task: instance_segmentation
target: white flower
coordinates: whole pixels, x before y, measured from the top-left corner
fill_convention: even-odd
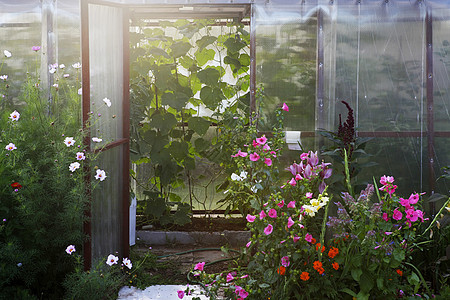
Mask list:
[[[56,71],[56,69],[54,68],[49,68],[49,72],[50,74],[54,74]]]
[[[71,75],[67,74],[64,74],[63,77],[65,78],[67,78]]]
[[[108,98],[104,98],[103,101],[108,107],[111,107],[111,102]]]
[[[98,143],[102,142],[102,139],[101,138],[93,137],[92,140],[94,142],[98,142]]]
[[[123,265],[129,268],[130,269],[132,268],[132,264],[130,260],[131,259],[125,258],[123,258]]]
[[[107,259],[106,264],[109,264],[107,265],[111,266],[115,264],[117,264],[119,258],[118,257],[111,254],[110,254]]]
[[[7,50],[4,50],[4,53],[5,57],[9,58],[10,57],[12,56],[11,52]]]
[[[80,163],[76,162],[74,162],[69,165],[69,170],[72,172],[76,171],[75,170],[80,168]]]
[[[64,64],[60,64],[59,67],[60,69],[64,69],[65,67],[65,65]]]
[[[81,88],[79,89],[78,90],[78,95],[82,95],[82,88]]]
[[[76,155],[76,159],[79,160],[85,160],[85,156],[83,152],[77,152]]]
[[[253,193],[257,193],[258,189],[256,185],[251,187],[251,190]]]
[[[2,75],[1,74],[0,79],[6,81],[8,77],[8,75]]]
[[[54,85],[53,83],[53,88],[54,86],[57,90],[59,87],[59,86],[56,82]]]
[[[11,151],[17,149],[17,148],[13,143],[9,143],[5,148],[6,150]]]
[[[240,181],[241,179],[242,178],[238,175],[234,173],[232,173],[231,178],[232,180],[236,181]]]
[[[75,142],[76,141],[72,138],[74,137],[66,137],[64,141],[64,143],[65,143],[67,147],[73,146]]]
[[[81,67],[81,63],[78,62],[73,64],[72,63],[72,67],[76,69],[82,68]]]
[[[19,114],[16,110],[10,114],[10,119],[14,121],[15,121],[19,120],[20,116],[20,112]]]
[[[74,245],[69,245],[66,249],[65,251],[70,255],[73,254],[71,253],[76,251],[76,250]]]
[[[240,174],[240,176],[242,180],[247,178],[247,175],[248,173],[244,171],[243,170]]]
[[[95,179],[97,179],[101,181],[105,180],[107,176],[106,175],[105,171],[100,169],[97,169],[96,172]]]
[[[317,212],[319,208],[315,206],[309,205],[303,205],[303,210],[304,208],[305,214],[306,212],[309,216],[314,217],[316,212]]]

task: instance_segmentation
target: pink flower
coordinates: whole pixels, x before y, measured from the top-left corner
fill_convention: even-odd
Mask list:
[[[266,218],[266,213],[262,210],[259,215],[260,216],[260,220],[262,220],[265,216]]]
[[[281,259],[281,265],[285,267],[288,267],[290,264],[290,260],[288,256],[283,256]]]
[[[272,208],[273,209],[270,209],[268,213],[269,217],[274,218],[278,217],[277,216],[277,212],[276,210]]]
[[[411,208],[409,199],[405,199],[401,198],[398,200],[400,200],[400,204],[406,208],[410,208],[410,206]]]
[[[272,151],[269,153],[273,155],[273,157],[277,157],[276,154],[276,152],[274,151]]]
[[[40,50],[42,48],[39,46],[32,46],[32,50],[36,52]]]
[[[262,137],[256,139],[256,142],[260,145],[264,145],[267,141],[267,139],[264,134]]]
[[[289,228],[293,226],[295,224],[291,217],[290,218],[289,216],[288,221],[287,227]]]
[[[194,268],[194,270],[204,271],[202,270],[204,270],[205,262],[199,262],[201,263],[197,263]]]
[[[250,154],[250,156],[249,156],[251,161],[258,161],[260,157],[258,153],[257,155],[256,151],[255,153]]]
[[[257,217],[249,214],[247,214],[246,219],[248,222],[254,222],[256,218]]]
[[[296,174],[295,179],[295,180],[299,181],[297,180],[302,180],[303,179],[301,175],[300,174]]]
[[[383,217],[382,215],[383,220],[387,221],[385,222],[389,221],[389,218],[387,213],[383,213]]]
[[[300,159],[303,160],[307,159],[308,157],[308,153],[303,153],[300,155]]]
[[[394,232],[385,232],[385,235],[390,235]]]
[[[277,203],[277,207],[278,205],[281,209],[285,204],[284,200],[280,201],[282,202]]]
[[[239,278],[244,279],[246,278],[250,275],[247,274],[242,276]]]
[[[311,234],[307,233],[305,237],[305,239],[306,241],[311,243],[313,238]]]
[[[273,226],[270,224],[264,229],[264,233],[267,235],[271,234],[273,230]]]
[[[267,144],[266,143],[263,147],[263,150],[267,151],[271,150],[270,146]]]
[[[296,234],[293,238],[293,242],[295,243],[299,241],[300,240],[300,236],[299,238]]]
[[[408,209],[404,212],[406,212],[406,219],[407,219],[412,222],[414,222],[418,220],[418,213],[412,208],[410,209]]]
[[[266,158],[265,157],[264,162],[267,166],[271,166],[272,164],[272,160],[270,158]]]
[[[239,292],[239,296],[243,299],[247,298],[249,294],[243,289],[242,288]]]
[[[259,145],[257,141],[253,140],[252,142],[252,146],[254,147],[258,147]]]
[[[185,294],[185,292],[181,290],[179,290],[177,291],[178,297],[179,299],[183,299],[183,298]]]
[[[238,150],[238,151],[235,155],[231,155],[231,157],[245,157],[249,154],[247,152],[243,152],[240,150]]]
[[[393,183],[394,181],[394,177],[390,176],[386,176],[384,175],[380,178],[380,182],[382,185],[386,185],[388,183]]]
[[[419,210],[416,210],[416,212],[418,216],[419,219],[421,219],[421,222],[424,222],[423,215],[423,211]]]
[[[286,103],[283,103],[282,108],[283,110],[288,112],[289,111],[289,107],[288,106]]]
[[[306,198],[311,199],[313,197],[313,193],[309,192],[306,193]]]
[[[291,186],[295,186],[296,185],[296,181],[293,177],[289,182],[289,183]]]
[[[295,208],[295,201],[290,201],[287,206],[289,208]]]
[[[250,246],[252,242],[250,240],[246,245],[247,248],[250,247]]]
[[[234,278],[232,274],[230,273],[228,273],[226,277],[226,281],[227,283],[233,280],[234,280]]]
[[[398,221],[402,219],[403,215],[397,208],[395,209],[394,210],[393,215],[393,219]]]
[[[411,194],[408,200],[409,200],[409,204],[413,205],[417,203],[419,199],[419,194],[415,193],[417,194]]]

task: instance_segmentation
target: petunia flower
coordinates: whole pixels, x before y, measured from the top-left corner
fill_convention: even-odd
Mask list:
[[[9,151],[12,151],[18,148],[12,143],[10,143],[4,148]]]
[[[268,213],[269,217],[274,218],[278,217],[277,216],[277,212],[276,210],[272,208],[273,209],[270,209]]]
[[[226,281],[227,283],[234,280],[234,278],[232,274],[230,273],[228,273],[226,277]]]
[[[245,157],[249,154],[245,152],[240,151],[242,150],[237,150],[239,151],[234,155],[231,155],[231,157],[239,157],[237,156],[241,157]]]
[[[64,143],[65,143],[67,147],[69,147],[74,145],[76,141],[72,138],[74,137],[66,137],[64,141]]]
[[[108,107],[111,107],[111,103],[110,99],[106,98],[104,98],[103,101]]]
[[[19,120],[20,116],[20,113],[15,110],[13,110],[15,111],[10,114],[10,119],[14,121],[15,121]]]
[[[106,261],[106,265],[107,263],[110,267],[111,266],[115,264],[117,264],[119,258],[118,257],[113,255],[114,254],[110,254],[107,259]]]
[[[247,214],[246,219],[248,222],[254,222],[256,218],[257,217],[249,214]]]
[[[270,224],[264,229],[264,233],[267,235],[271,234],[273,230],[273,226]]]
[[[389,220],[389,218],[387,213],[383,213],[382,217],[384,221],[385,220],[387,223]]]
[[[287,267],[289,267],[290,263],[290,260],[288,256],[284,256],[281,258],[281,262],[282,266]]]
[[[281,208],[284,207],[285,203],[283,199],[281,202],[277,203],[277,206]]]
[[[262,210],[259,215],[261,220],[265,217],[266,217],[266,212],[265,214],[264,210]]]
[[[295,223],[290,216],[288,219],[287,227],[290,228],[295,224]]]
[[[5,57],[9,58],[10,56],[11,58],[12,54],[10,51],[6,50],[3,51]]]
[[[295,203],[296,205],[295,201],[290,201],[287,206],[287,208],[295,208]]]
[[[85,160],[85,158],[86,158],[84,153],[82,152],[77,152],[76,155],[76,159],[79,160]]]
[[[265,135],[261,136],[261,137],[256,139],[256,142],[260,145],[264,145],[267,141],[267,139]]]
[[[199,262],[201,263],[197,263],[194,268],[194,270],[204,271],[202,270],[204,270],[205,262]]]
[[[265,157],[264,162],[267,166],[271,166],[272,164],[272,160],[270,158],[266,158]]]
[[[76,162],[74,162],[69,165],[69,169],[72,173],[73,172],[78,169],[80,168],[80,163]]]
[[[105,180],[107,176],[106,175],[105,171],[100,169],[97,169],[96,172],[95,179],[97,179],[101,181]]]
[[[283,103],[282,108],[283,110],[288,112],[289,111],[289,107],[288,106],[286,103]]]
[[[183,299],[185,295],[185,292],[181,290],[178,290],[177,293],[179,299]]]
[[[260,157],[258,153],[254,152],[256,153],[251,153],[249,156],[250,160],[253,161],[258,161]]]
[[[131,259],[125,258],[123,258],[123,260],[122,264],[130,269],[132,268],[132,264],[130,260]]]
[[[393,219],[398,221],[402,219],[403,215],[397,208],[395,210],[394,208],[393,215]]]
[[[306,241],[311,243],[313,238],[311,234],[308,233],[305,235],[305,239]]]
[[[73,252],[77,251],[76,250],[74,245],[70,245],[66,248],[65,252],[69,254],[70,256]]]

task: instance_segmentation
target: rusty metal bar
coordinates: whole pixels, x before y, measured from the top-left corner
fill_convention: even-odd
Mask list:
[[[251,5],[250,28],[250,117],[254,111],[256,113],[256,34],[255,13],[255,9],[253,4]]]
[[[128,138],[124,138],[118,139],[113,142],[109,143],[103,147],[98,149],[93,150],[94,153],[99,153],[104,151],[109,150],[118,146],[120,146],[129,142]],[[123,126],[124,128],[124,125]]]
[[[129,62],[130,58],[129,31],[129,10],[125,7],[123,10],[123,97],[122,101],[123,123],[123,138],[127,141],[123,144],[122,161],[122,187],[123,191],[122,202],[122,212],[123,216],[122,223],[123,223],[122,230],[122,247],[123,257],[129,257],[129,218],[130,182],[129,178],[130,164],[130,105],[129,89],[130,71],[130,66]]]
[[[89,4],[87,0],[82,0],[80,3],[81,19],[81,51],[82,73],[82,115],[83,129],[86,134],[84,138],[83,143],[87,152],[91,151],[90,142],[89,122],[90,100],[90,85],[89,42]],[[91,209],[92,195],[90,187],[91,178],[89,165],[85,163],[85,176],[86,190],[88,197],[88,202],[86,206],[84,214],[85,214],[86,220],[83,225],[83,229],[84,233],[87,237],[83,245],[84,267],[85,271],[91,268],[92,251],[91,246],[91,239],[92,235],[91,228]]]
[[[430,195],[434,194],[435,186],[435,182],[434,149],[434,110],[433,87],[434,74],[433,73],[433,44],[432,33],[433,35],[432,26],[432,15],[431,8],[428,6],[425,19],[426,25],[426,72],[427,76],[426,83],[426,92],[427,114],[427,134],[429,170],[429,181]],[[429,203],[430,209],[431,214],[433,215],[435,211],[435,207],[434,203]]]

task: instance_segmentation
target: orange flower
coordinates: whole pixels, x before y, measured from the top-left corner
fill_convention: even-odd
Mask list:
[[[332,265],[335,270],[338,270],[339,268],[339,264],[337,262],[333,262]]]
[[[314,238],[312,238],[311,241],[312,244],[315,244],[316,243],[316,239]]]
[[[313,267],[316,271],[317,270],[322,267],[322,263],[320,261],[316,261],[313,263]]]
[[[396,271],[399,276],[402,276],[403,275],[403,271],[402,271],[399,269],[396,270]]]
[[[280,266],[277,270],[277,273],[281,275],[285,275],[286,269],[284,266]]]
[[[322,244],[321,243],[317,243],[316,246],[316,251],[318,251],[321,246],[321,252],[323,253],[325,251],[325,247],[320,245]]]
[[[339,254],[339,249],[334,247],[333,247],[329,250],[328,255],[331,258],[333,258]]]
[[[306,281],[310,279],[309,273],[307,272],[302,272],[300,276],[300,279],[304,281]]]
[[[322,275],[323,274],[325,270],[321,267],[317,269],[316,269],[319,274]]]

